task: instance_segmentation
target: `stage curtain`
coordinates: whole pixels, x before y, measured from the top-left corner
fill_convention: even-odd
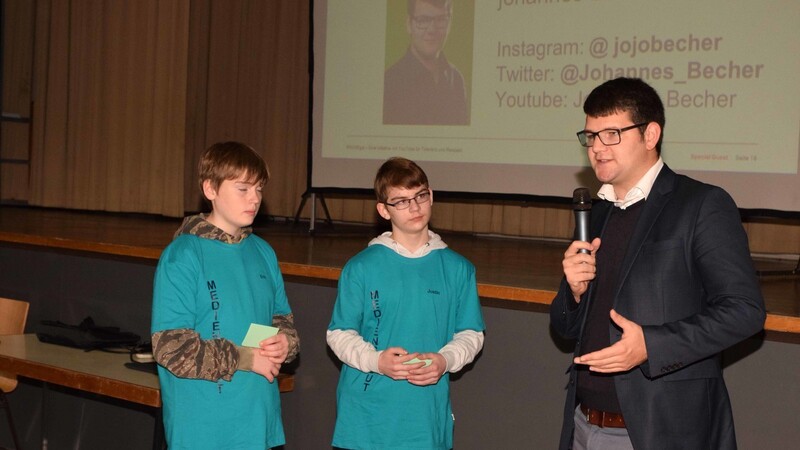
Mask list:
[[[186,188],[186,210],[198,210],[202,205],[196,178],[196,163],[202,151],[215,142],[235,140],[248,144],[263,156],[270,167],[272,177],[265,191],[263,211],[271,215],[292,217],[306,188],[308,129],[309,75],[308,70],[310,1],[306,0],[194,0],[192,6],[190,54],[189,105],[190,116],[187,123]]]
[[[37,4],[34,58],[34,94],[29,203],[33,205],[89,210],[156,213],[168,216],[182,216],[185,140],[189,0],[79,0],[69,1],[39,0]]]

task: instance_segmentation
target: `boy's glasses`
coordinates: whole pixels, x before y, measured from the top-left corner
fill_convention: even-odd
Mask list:
[[[399,200],[394,203],[383,202],[386,206],[391,206],[398,210],[402,210],[407,209],[411,206],[411,202],[414,201],[418,205],[420,205],[429,202],[431,198],[430,190],[426,190],[419,193],[412,198],[408,199]]]
[[[444,14],[446,15],[434,16],[421,15],[413,16],[411,19],[417,30],[422,31],[426,31],[433,24],[435,28],[442,29],[446,28],[449,23],[451,18],[449,14]]]

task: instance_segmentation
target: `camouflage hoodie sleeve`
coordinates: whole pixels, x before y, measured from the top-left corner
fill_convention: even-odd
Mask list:
[[[286,315],[277,315],[273,316],[272,326],[279,328],[279,333],[286,335],[288,340],[288,354],[284,363],[288,363],[294,360],[299,351],[300,343],[298,334],[294,325],[293,313],[290,313]]]
[[[202,340],[198,333],[190,329],[172,329],[157,332],[152,335],[153,353],[156,362],[178,377],[214,381],[221,379],[229,381],[237,370],[252,370],[253,350],[237,346],[230,341],[225,339]]]
[[[226,339],[203,340],[196,331],[189,329],[171,329],[157,332],[152,335],[153,354],[157,362],[178,377],[216,381],[222,379],[229,381],[237,370],[252,371],[255,349],[238,346]],[[207,221],[205,215],[200,214],[186,217],[174,236],[189,234],[230,243],[238,243],[253,232],[251,227],[243,228],[241,234],[237,237],[230,235]],[[299,341],[292,314],[273,316],[273,325],[288,337],[289,348],[286,363],[294,359],[299,349]]]

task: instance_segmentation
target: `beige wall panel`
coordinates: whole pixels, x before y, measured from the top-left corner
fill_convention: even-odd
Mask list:
[[[482,233],[492,233],[492,221],[493,205],[486,203],[475,203],[473,210],[473,218],[472,220],[474,231]]]
[[[369,216],[366,215],[367,211],[368,203],[374,203],[367,200],[357,199],[346,199],[341,202],[340,210],[341,220],[348,222],[369,222]],[[318,217],[322,217],[322,212],[318,208]]]
[[[440,200],[434,202],[432,214],[432,226],[434,229],[449,230],[454,230],[454,210],[455,204],[449,201],[444,201]]]
[[[362,204],[363,214],[363,222],[372,224],[376,223],[383,222],[383,219],[378,215],[376,205],[376,199],[372,195],[368,200],[364,200],[361,204]]]
[[[574,232],[574,214],[570,206],[560,206],[559,207],[543,208],[541,212],[544,218],[544,228],[539,236],[557,238],[572,239]]]
[[[521,218],[520,207],[516,205],[507,204],[502,207],[502,229],[501,234],[513,236],[519,236],[520,234],[522,216]]]
[[[503,207],[503,202],[491,202],[492,209],[492,213],[490,217],[491,221],[491,226],[489,232],[491,234],[502,234],[503,219],[502,215]]]
[[[754,222],[745,224],[745,228],[748,234],[751,251],[757,253],[790,254],[800,254],[800,220],[781,222]]]
[[[543,215],[540,214],[541,208],[535,206],[525,205],[518,205],[520,204],[514,206],[520,214],[519,235],[524,236],[540,236],[544,227]]]
[[[335,197],[326,197],[325,201],[332,219],[333,220],[344,220],[344,211],[346,202],[351,202],[353,201]],[[311,198],[310,194],[307,198],[304,209],[302,212],[302,217],[310,218],[311,214]],[[316,217],[318,218],[322,217],[322,211],[318,202],[317,204]],[[320,199],[315,200],[319,202]]]
[[[452,213],[452,222],[453,220],[452,228],[454,231],[465,232],[473,232],[477,231],[475,227],[474,221],[476,213],[475,210],[475,203],[469,202],[465,203],[454,203],[454,207]]]

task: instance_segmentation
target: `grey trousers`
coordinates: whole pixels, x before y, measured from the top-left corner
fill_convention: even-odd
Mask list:
[[[575,411],[574,420],[575,425],[573,445],[573,450],[634,450],[626,428],[602,428],[588,423],[586,418],[578,406]]]

